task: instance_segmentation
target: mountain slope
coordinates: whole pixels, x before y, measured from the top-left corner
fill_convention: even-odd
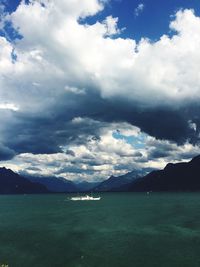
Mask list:
[[[44,193],[48,193],[48,191],[45,186],[44,186],[40,184],[31,182],[27,179],[15,173],[9,169],[4,168],[0,168],[0,194],[20,194]]]
[[[54,192],[59,192],[57,193],[66,192],[74,192],[78,191],[78,190],[76,186],[73,182],[63,178],[59,177],[53,177],[55,176],[49,177],[41,177],[27,176],[27,180],[28,178],[30,181],[39,183],[44,185],[49,191]]]
[[[101,182],[93,182],[81,181],[83,182],[76,183],[76,187],[77,187],[79,192],[84,192],[84,191],[86,192],[92,190],[93,192],[93,188],[97,187],[100,183]]]
[[[126,190],[127,185],[129,185],[129,184],[143,175],[144,175],[144,171],[133,171],[124,175],[116,177],[115,176],[111,176],[111,177],[104,181],[94,188],[94,191],[121,191]]]
[[[158,171],[154,171],[150,173],[144,177],[132,183],[129,188],[129,191],[200,191],[200,156],[197,156],[189,162],[173,164],[171,163],[167,164],[163,170]]]

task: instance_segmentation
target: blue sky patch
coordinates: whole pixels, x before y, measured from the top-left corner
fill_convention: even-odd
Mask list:
[[[141,133],[137,136],[127,136],[120,133],[120,131],[114,131],[112,135],[115,139],[121,139],[126,141],[126,143],[131,144],[134,148],[139,149],[141,149],[145,147],[145,141],[147,137],[148,136],[144,133]]]

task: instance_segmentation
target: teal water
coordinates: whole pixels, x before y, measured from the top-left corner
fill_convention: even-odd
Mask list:
[[[125,267],[195,267],[200,266],[200,194],[196,193],[160,194],[155,193],[148,195],[141,193],[120,193],[108,194],[104,193],[100,201],[79,202],[67,201],[67,195],[38,195],[16,196],[0,196],[0,264],[6,264],[10,267]]]

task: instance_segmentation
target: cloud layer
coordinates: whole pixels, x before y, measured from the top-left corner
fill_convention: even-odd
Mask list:
[[[113,158],[106,166],[102,160],[92,167],[91,175],[95,174],[94,166],[100,166],[98,175],[102,176],[112,171],[116,163],[114,154],[119,156],[117,165],[121,171],[127,170],[127,165],[134,167],[130,162],[137,162],[134,156],[137,152],[155,159],[168,157],[174,150],[168,153],[157,143],[155,147],[147,149],[147,152],[134,150],[133,146],[124,141],[115,139],[111,134],[118,129],[113,127],[123,128],[123,122],[127,128],[137,127],[139,136],[143,132],[159,142],[168,142],[176,147],[175,151],[180,155],[178,145],[182,145],[184,153],[188,152],[188,146],[192,146],[196,153],[199,141],[200,109],[199,101],[200,93],[200,18],[196,16],[193,10],[181,10],[176,13],[169,25],[171,32],[170,36],[164,34],[159,40],[153,42],[145,38],[141,39],[139,43],[134,40],[120,37],[121,30],[117,27],[118,19],[110,16],[101,21],[97,21],[91,25],[87,23],[87,16],[93,16],[102,11],[106,4],[106,0],[81,0],[58,1],[52,0],[33,0],[27,5],[23,0],[15,12],[8,14],[2,12],[0,24],[3,30],[8,23],[17,33],[15,40],[9,40],[9,34],[0,37],[0,150],[0,159],[8,160],[18,154],[21,159],[29,155],[34,162],[35,157],[48,157],[47,154],[62,155],[64,161],[69,159],[70,167],[63,165],[63,173],[73,173],[74,168],[73,153],[80,159],[77,149],[83,147],[87,150],[92,142],[96,150],[91,159],[87,161],[87,166],[91,166],[94,159],[104,153]],[[84,166],[80,165],[80,170],[85,171]]]

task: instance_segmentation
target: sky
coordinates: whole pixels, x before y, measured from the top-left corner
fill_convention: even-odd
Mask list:
[[[36,0],[29,1],[2,0],[0,4],[0,166],[4,166],[24,175],[63,177],[75,181],[101,181],[112,175],[120,175],[133,170],[161,169],[169,162],[187,161],[200,153],[200,32],[200,0],[171,0],[167,1],[149,0],[140,1],[132,0]]]

